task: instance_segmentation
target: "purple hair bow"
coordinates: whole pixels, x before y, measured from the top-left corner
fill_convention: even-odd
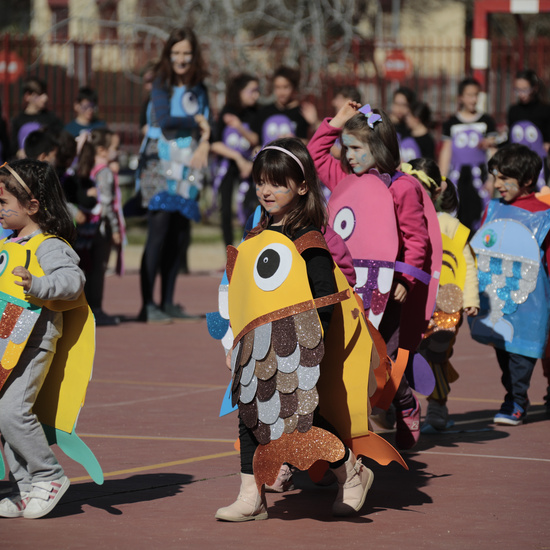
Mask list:
[[[373,112],[369,104],[366,104],[359,109],[362,114],[366,116],[368,124],[371,129],[374,129],[374,123],[383,121],[381,115],[373,113]]]

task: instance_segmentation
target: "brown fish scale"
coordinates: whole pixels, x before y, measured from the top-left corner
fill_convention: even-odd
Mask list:
[[[274,375],[277,370],[277,361],[275,352],[272,347],[271,347],[265,359],[261,361],[256,361],[255,374],[259,380],[268,380]]]
[[[318,316],[316,310],[309,310],[296,315],[295,314],[294,321],[298,344],[302,346],[311,349],[315,348],[321,340],[322,336],[321,328]]]
[[[247,404],[239,403],[239,414],[244,424],[250,429],[254,429],[258,421],[258,412],[256,399],[253,399],[252,402]]]
[[[241,355],[239,359],[239,364],[245,365],[249,360],[251,356],[253,348],[254,342],[254,330],[252,330],[244,335],[244,336],[241,340]]]
[[[256,392],[256,397],[261,401],[266,401],[270,399],[276,391],[277,385],[277,376],[274,376],[268,380],[258,380],[258,384]]]
[[[281,357],[285,357],[291,354],[296,349],[297,339],[293,317],[290,316],[273,322],[272,325],[272,345],[276,354]]]
[[[279,371],[277,374],[277,390],[283,394],[289,394],[295,391],[298,387],[299,381],[297,372],[295,371],[291,373],[284,373]]]
[[[258,420],[257,426],[253,430],[254,435],[260,444],[264,445],[268,444],[271,440],[271,431],[269,425],[265,424]]]
[[[297,431],[301,433],[305,433],[305,432],[309,431],[312,426],[313,422],[313,417],[314,413],[312,412],[306,415],[300,415],[298,419],[297,427]]]
[[[288,434],[293,433],[296,429],[298,424],[299,416],[296,412],[293,415],[289,417],[284,419],[284,433]]]
[[[307,367],[311,367],[316,366],[320,364],[323,358],[324,354],[324,343],[322,339],[315,348],[311,349],[304,347],[300,344],[300,365]]]
[[[288,394],[280,393],[280,400],[281,404],[280,409],[280,417],[286,420],[296,412],[298,405],[298,398],[296,393],[292,393]]]

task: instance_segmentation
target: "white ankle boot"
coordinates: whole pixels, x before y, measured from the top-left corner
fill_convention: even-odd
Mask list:
[[[335,501],[333,505],[333,516],[347,516],[360,510],[364,503],[367,493],[373,482],[374,476],[372,471],[362,464],[361,459],[356,460],[354,455],[350,450],[350,455],[347,461],[341,466],[333,470],[338,482],[338,493]]]
[[[235,502],[229,506],[218,509],[214,518],[226,521],[239,522],[254,520],[263,520],[268,518],[265,497],[262,489],[262,495],[258,491],[255,480],[253,475],[241,473],[241,485],[239,494]]]
[[[293,474],[292,469],[289,465],[283,464],[280,468],[278,476],[274,484],[270,486],[268,485],[265,486],[265,492],[276,493],[281,493],[294,490],[293,478]]]

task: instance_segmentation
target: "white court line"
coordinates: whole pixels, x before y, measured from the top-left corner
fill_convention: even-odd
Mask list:
[[[200,389],[193,391],[173,393],[168,395],[159,396],[140,399],[129,401],[124,401],[113,403],[96,404],[92,404],[86,405],[86,409],[100,408],[111,407],[141,403],[176,398],[174,397],[186,396],[199,393],[203,393],[213,391],[219,391],[219,387],[210,388]]]
[[[450,453],[430,451],[416,451],[412,450],[410,451],[401,451],[401,454],[409,454],[413,455],[415,454],[424,455],[422,454],[438,455],[456,457],[463,457],[486,458],[496,459],[513,460],[527,461],[544,462],[550,462],[550,459],[540,458],[517,457],[513,456],[487,455],[478,454],[462,453]]]

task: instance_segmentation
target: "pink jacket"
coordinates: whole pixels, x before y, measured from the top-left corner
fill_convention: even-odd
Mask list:
[[[332,257],[334,261],[338,266],[346,278],[351,287],[355,287],[356,281],[356,275],[351,254],[342,237],[335,232],[331,227],[327,225],[324,237]]]
[[[402,174],[390,184],[389,189],[393,197],[399,231],[400,248],[397,260],[422,270],[429,255],[429,235],[423,207],[424,195],[420,183],[412,176]],[[340,162],[329,153],[336,139],[340,136],[341,130],[329,125],[330,119],[325,119],[319,127],[307,146],[312,157],[321,180],[330,190],[334,189],[347,174],[342,169]],[[410,290],[416,281],[410,274],[395,274]]]

